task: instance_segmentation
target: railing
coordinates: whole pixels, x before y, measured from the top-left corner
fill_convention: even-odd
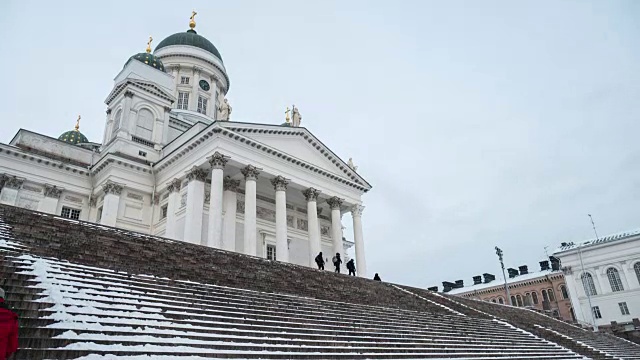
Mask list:
[[[154,143],[150,141],[137,137],[132,135],[132,141],[149,147],[154,148]]]

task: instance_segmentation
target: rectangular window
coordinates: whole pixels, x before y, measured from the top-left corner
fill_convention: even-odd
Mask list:
[[[188,109],[189,93],[187,92],[179,92],[178,95],[178,101],[177,108],[179,109],[186,110]]]
[[[161,220],[166,218],[167,217],[168,205],[164,205],[163,207],[162,205],[161,212],[161,216],[160,218]]]
[[[599,307],[600,306],[593,306],[592,309],[594,316],[597,319],[601,319],[602,317]]]
[[[626,302],[620,302],[622,303],[618,303],[622,315],[630,315],[630,313]]]
[[[67,207],[63,207],[61,213],[62,217],[76,220],[79,219],[80,214],[81,210]]]
[[[198,101],[197,112],[204,114],[206,114],[208,99],[201,96],[199,96]]]
[[[189,84],[190,80],[190,78],[185,76],[182,76],[181,79],[180,84],[187,85]]]
[[[274,245],[267,245],[267,259],[275,261],[276,259],[276,246]]]

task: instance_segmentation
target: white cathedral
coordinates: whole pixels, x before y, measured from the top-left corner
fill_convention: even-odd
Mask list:
[[[131,56],[115,79],[113,89],[106,98],[106,118],[102,143],[91,143],[79,130],[79,126],[57,138],[21,129],[8,144],[0,143],[0,203],[217,248],[280,261],[316,267],[314,259],[320,251],[327,260],[337,253],[346,255],[346,250],[354,244],[358,275],[367,276],[361,218],[363,209],[361,196],[372,188],[357,172],[351,161],[345,163],[300,123],[301,117],[296,108],[282,125],[230,122],[231,109],[225,97],[230,83],[220,53],[212,43],[195,31],[194,11],[187,31],[174,34],[161,41],[152,53],[149,45],[146,52]],[[343,238],[341,215],[350,211],[353,219],[353,243]]]

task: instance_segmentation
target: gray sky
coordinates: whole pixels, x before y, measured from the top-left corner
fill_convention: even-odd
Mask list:
[[[187,30],[191,9],[198,10],[196,30],[215,44],[220,51],[232,82],[228,98],[234,109],[232,120],[281,124],[285,107],[293,103],[299,107],[304,125],[345,160],[352,156],[362,175],[375,187],[364,199],[363,221],[369,272],[379,272],[384,280],[420,286],[440,285],[443,280],[463,279],[468,284],[474,274],[500,272],[493,247],[502,246],[509,266],[528,264],[533,270],[544,257],[544,247],[590,238],[593,233],[586,213],[593,213],[600,235],[639,227],[640,191],[640,71],[640,2],[636,1],[262,1],[19,1],[0,2],[0,67],[3,71],[0,93],[1,141],[7,143],[20,127],[55,136],[73,127],[77,114],[82,114],[81,131],[93,141],[101,141],[106,109],[104,102],[113,85],[113,79],[131,55],[144,51],[149,34],[155,38],[154,45],[170,34]],[[346,237],[353,238],[350,225]]]

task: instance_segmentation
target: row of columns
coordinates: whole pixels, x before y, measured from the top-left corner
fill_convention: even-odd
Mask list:
[[[215,152],[208,160],[211,167],[211,184],[209,204],[209,223],[208,232],[203,239],[201,231],[202,225],[204,194],[204,183],[207,176],[207,171],[194,167],[187,175],[187,196],[185,216],[185,225],[183,237],[176,233],[176,207],[178,203],[181,182],[176,179],[167,184],[169,194],[165,236],[235,252],[235,233],[237,206],[237,190],[241,182],[224,176],[224,168],[229,160],[228,156]],[[243,253],[253,256],[257,256],[257,178],[262,170],[252,165],[248,165],[240,170],[245,179],[245,196]],[[289,262],[289,257],[286,208],[286,191],[289,181],[282,176],[277,176],[270,180],[275,190],[276,215],[275,219],[277,256],[279,261]],[[317,254],[321,251],[320,230],[317,212],[317,201],[321,191],[314,188],[308,188],[302,192],[307,202],[309,249],[309,266],[314,267]],[[352,209],[358,275],[366,276],[366,269],[361,218],[363,207],[357,204]],[[334,253],[343,253],[342,239],[341,210],[343,200],[337,197],[332,197],[326,201],[331,206],[332,238],[332,248]],[[223,208],[226,215],[222,218]]]

